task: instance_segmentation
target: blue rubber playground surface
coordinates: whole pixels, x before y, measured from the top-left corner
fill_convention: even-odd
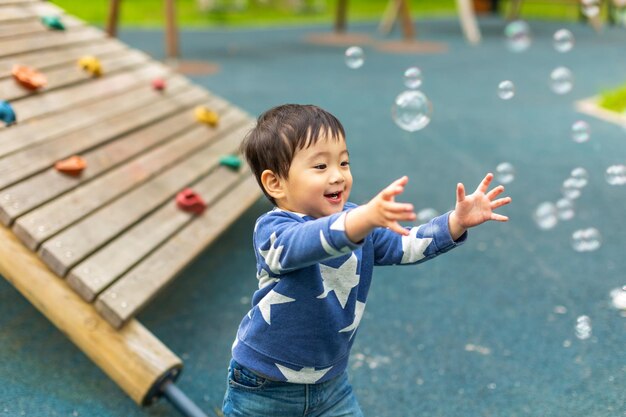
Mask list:
[[[424,265],[405,267],[381,267],[377,269],[350,363],[350,377],[366,417],[418,416],[423,417],[626,417],[626,313],[612,305],[611,291],[626,285],[626,186],[610,186],[604,178],[607,166],[626,163],[626,129],[574,111],[573,103],[626,82],[626,28],[608,27],[599,35],[583,24],[530,20],[533,45],[523,53],[510,53],[503,41],[504,20],[482,18],[483,42],[474,48],[465,43],[456,19],[417,21],[419,40],[445,43],[446,52],[427,54],[385,52],[364,44],[365,64],[356,71],[344,65],[344,47],[316,45],[304,41],[308,34],[330,32],[330,25],[264,30],[193,30],[180,33],[183,59],[209,61],[220,67],[216,74],[189,76],[196,82],[256,116],[271,106],[288,102],[316,104],[334,113],[345,125],[354,179],[352,201],[362,204],[397,177],[408,174],[410,181],[402,200],[443,213],[453,207],[457,181],[472,191],[484,175],[506,161],[515,167],[515,179],[505,186],[514,203],[498,210],[512,219],[506,224],[489,223],[470,231],[467,244]],[[256,283],[251,238],[254,220],[271,206],[261,199],[137,318],[186,362],[178,385],[211,416],[219,415],[231,345],[240,319],[247,312]],[[165,400],[147,408],[140,408],[5,280],[0,280],[0,416],[47,416],[134,417],[179,415]],[[393,123],[390,110],[395,97],[404,90],[403,73],[410,65],[422,68],[422,90],[434,104],[432,122],[420,132],[406,133]],[[538,227],[532,215],[540,203],[560,200],[562,183],[577,166],[588,170],[588,183],[574,203],[575,216],[545,231]],[[163,32],[125,29],[120,39],[158,59],[163,59]],[[601,245],[596,251],[576,252],[570,241],[574,230],[596,228],[601,234]],[[558,66],[567,66],[575,76],[572,92],[559,96],[549,89],[550,72]],[[572,31],[576,40],[573,50],[564,55],[553,50],[552,34],[563,27]],[[578,144],[571,139],[571,126],[578,119],[589,123],[589,141]],[[397,38],[379,36],[375,23],[349,26],[349,32],[364,33],[381,42]],[[497,85],[510,79],[517,89],[513,99],[505,101],[497,97]],[[589,316],[592,330],[576,331],[577,317]]]

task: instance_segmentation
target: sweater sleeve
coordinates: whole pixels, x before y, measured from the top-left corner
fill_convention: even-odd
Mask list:
[[[317,219],[307,220],[293,213],[275,210],[259,218],[256,226],[254,236],[254,244],[260,266],[274,274],[280,274],[284,272],[305,267],[332,258],[342,256],[361,246],[350,241],[345,232],[345,219],[346,211]]]
[[[451,237],[448,225],[448,219],[450,211],[424,224],[411,228],[407,228],[410,232],[408,236],[402,236],[388,229],[378,227],[372,234],[375,258],[375,265],[414,264],[423,262],[444,253],[465,242],[467,235],[466,231],[456,242]]]

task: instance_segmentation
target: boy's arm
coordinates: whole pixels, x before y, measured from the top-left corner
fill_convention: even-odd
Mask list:
[[[346,234],[352,242],[359,242],[373,230],[377,227],[385,227],[405,237],[409,234],[409,229],[404,228],[397,222],[415,220],[416,216],[411,204],[395,202],[395,197],[403,192],[409,178],[405,176],[392,183],[366,204],[358,207],[348,212],[345,223]],[[457,183],[455,210],[451,212],[448,218],[448,227],[453,240],[459,239],[468,228],[476,226],[490,220],[503,222],[508,221],[508,217],[493,212],[494,209],[510,203],[511,197],[496,199],[496,197],[504,191],[504,187],[501,185],[487,192],[494,175],[489,172],[478,186],[475,192],[469,195],[465,195],[465,189],[462,183]]]

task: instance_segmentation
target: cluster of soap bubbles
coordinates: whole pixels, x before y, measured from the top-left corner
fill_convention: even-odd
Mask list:
[[[588,172],[583,168],[575,168],[563,183],[561,189],[563,197],[555,203],[548,201],[540,203],[533,213],[533,218],[540,229],[546,230],[554,228],[561,221],[567,221],[575,217],[575,212],[574,200],[580,197],[582,190],[588,182]],[[526,22],[520,21],[513,21],[506,26],[505,31],[506,43],[509,50],[518,53],[526,50],[532,45],[532,37],[530,28]],[[574,231],[571,237],[571,246],[578,252],[596,251],[601,245],[600,231],[591,227]],[[574,77],[571,70],[564,66],[558,66],[550,73],[549,82],[550,88],[555,94],[563,95],[572,91],[574,84]],[[555,32],[552,39],[554,49],[560,53],[566,53],[572,50],[574,45],[574,36],[568,29],[560,29]],[[605,180],[612,185],[626,185],[626,165],[612,165],[605,171]],[[571,138],[576,143],[584,143],[590,140],[590,128],[587,122],[580,120],[573,122],[571,128]],[[498,87],[498,96],[504,100],[510,100],[515,94],[515,85],[510,81],[501,81]],[[583,13],[590,18],[598,14],[599,0],[583,0]],[[506,183],[507,179],[512,180],[514,174],[508,175],[512,170],[512,165],[502,164],[501,183]]]
[[[519,20],[508,23],[504,30],[507,48],[511,51],[518,53],[525,51],[532,45],[532,37],[529,25],[526,22]],[[567,67],[559,66],[552,71],[550,75],[550,88],[557,94],[565,94],[571,91],[574,83],[574,79],[571,71]],[[568,29],[560,29],[553,34],[553,45],[556,51],[562,53],[566,53],[573,49],[574,43],[574,36]],[[513,81],[506,80],[499,83],[498,88],[498,96],[504,100],[508,100],[514,97],[515,93],[515,87]]]
[[[561,190],[563,197],[555,203],[547,201],[538,205],[533,214],[533,218],[538,227],[543,230],[553,229],[560,221],[567,221],[575,218],[575,209],[574,200],[580,197],[582,190],[588,183],[589,174],[583,167],[577,167],[571,171],[570,176],[563,181]],[[571,244],[573,249],[578,252],[587,252],[597,250],[601,245],[602,240],[600,232],[596,228],[577,229],[572,233],[571,240]]]
[[[581,340],[585,340],[591,337],[592,331],[591,319],[587,315],[582,315],[577,318],[575,329],[575,333],[577,338]]]
[[[392,117],[395,123],[404,130],[411,132],[421,130],[429,124],[432,116],[432,104],[426,95],[417,89],[422,85],[422,74],[420,69],[414,66],[405,70],[404,75],[404,84],[407,89],[399,94],[395,99],[391,109]]]
[[[394,101],[391,111],[394,122],[402,129],[411,132],[417,131],[422,129],[428,125],[432,116],[432,104],[426,95],[417,89],[422,85],[422,74],[420,68],[414,66],[407,69],[404,73],[404,84],[407,89],[399,94]],[[351,46],[345,50],[345,62],[348,68],[355,69],[362,67],[365,61],[365,54],[362,48],[358,46]]]

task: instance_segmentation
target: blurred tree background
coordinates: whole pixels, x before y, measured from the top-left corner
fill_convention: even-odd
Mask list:
[[[178,22],[181,26],[192,27],[253,27],[326,23],[333,22],[337,0],[176,0]],[[120,26],[157,27],[163,25],[163,0],[121,0]],[[564,20],[576,20],[579,14],[574,0],[570,3],[544,1],[524,1],[523,16],[529,18]],[[106,20],[109,0],[51,0],[68,12],[92,24],[102,26]],[[451,16],[456,14],[456,0],[409,0],[414,19]],[[348,12],[349,22],[376,21],[381,17],[389,0],[353,0],[348,2]],[[509,7],[509,1],[499,0],[500,13],[505,14]],[[477,4],[485,1],[475,0]]]

